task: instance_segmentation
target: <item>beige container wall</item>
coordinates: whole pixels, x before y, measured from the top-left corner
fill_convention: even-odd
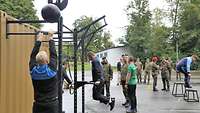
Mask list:
[[[4,12],[0,12],[0,113],[32,113],[33,91],[32,83],[30,78],[29,71],[28,62],[29,64],[29,57],[33,47],[35,38],[34,36],[9,36],[9,39],[6,39],[6,19],[13,20],[13,18],[9,16],[5,13]],[[13,24],[9,25],[9,31],[14,32],[25,32],[23,31],[29,32],[33,32],[35,28],[32,27],[28,25],[22,24]]]

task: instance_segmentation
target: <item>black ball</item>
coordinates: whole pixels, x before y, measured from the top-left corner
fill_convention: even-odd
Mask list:
[[[52,4],[47,4],[49,5],[44,6],[42,9],[41,13],[44,20],[51,23],[56,22],[58,21],[61,15],[60,10],[56,5]]]

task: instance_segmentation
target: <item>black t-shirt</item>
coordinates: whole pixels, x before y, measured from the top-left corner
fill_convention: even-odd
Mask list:
[[[121,62],[118,62],[117,65],[117,71],[121,71],[121,66],[122,68]]]

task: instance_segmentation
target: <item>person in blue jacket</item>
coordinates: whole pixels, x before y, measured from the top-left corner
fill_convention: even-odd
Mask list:
[[[40,33],[39,33],[31,54],[29,64],[30,73],[32,81],[34,92],[34,99],[32,112],[35,113],[58,113],[58,90],[57,71],[57,55],[55,47],[55,44],[52,37],[53,35],[53,33],[49,33],[49,36],[47,36],[49,41],[49,47],[50,59],[49,57],[45,51],[40,51],[40,48],[41,44],[45,37],[44,34]]]
[[[186,57],[181,59],[176,65],[176,69],[177,73],[183,73],[185,77],[184,80],[186,89],[187,88],[192,88],[190,81],[191,75],[190,70],[191,64],[197,60],[198,58],[198,56],[197,55],[193,55],[190,57]]]

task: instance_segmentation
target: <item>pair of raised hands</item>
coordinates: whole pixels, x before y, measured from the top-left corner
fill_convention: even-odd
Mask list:
[[[56,32],[51,31],[47,33],[49,34],[48,35],[44,35],[44,34],[40,32],[37,36],[37,41],[48,41],[53,40],[53,34]]]

